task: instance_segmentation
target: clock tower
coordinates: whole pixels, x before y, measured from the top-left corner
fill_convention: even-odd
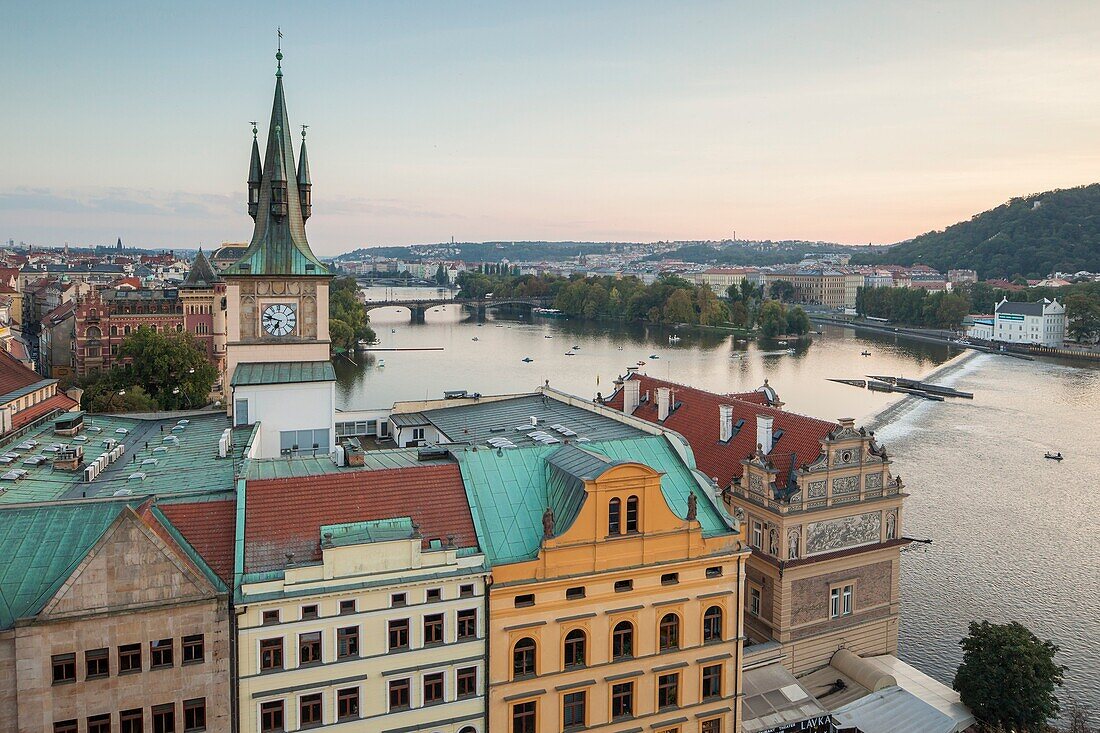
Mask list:
[[[228,387],[227,411],[237,424],[262,423],[260,455],[327,454],[332,450],[335,378],[329,356],[328,292],[331,272],[310,250],[304,225],[311,213],[311,184],[303,125],[299,160],[295,168],[293,136],[285,104],[281,47],[278,53],[274,98],[262,164],[255,125],[248,180],[248,212],[255,222],[252,240],[240,259],[221,273],[226,283],[226,383]]]

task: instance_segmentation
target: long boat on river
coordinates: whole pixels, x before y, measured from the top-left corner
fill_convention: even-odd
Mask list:
[[[957,390],[953,388],[900,377],[873,375],[867,375],[870,379],[888,383],[896,386],[925,392],[936,395],[951,397],[955,397],[972,399],[974,395],[971,393]]]
[[[944,402],[944,397],[924,390],[909,387],[901,386],[884,381],[873,379],[867,380],[867,388],[873,391],[908,394],[932,401]]]

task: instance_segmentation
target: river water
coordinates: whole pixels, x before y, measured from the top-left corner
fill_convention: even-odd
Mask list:
[[[1060,646],[1059,662],[1067,666],[1066,691],[1100,709],[1100,552],[1095,525],[1100,518],[1100,444],[1092,421],[1100,411],[1100,370],[1046,361],[1030,362],[992,355],[962,356],[952,347],[832,326],[788,354],[783,343],[740,343],[727,334],[703,330],[544,318],[492,312],[480,326],[471,312],[452,305],[429,310],[423,324],[411,324],[408,310],[387,307],[370,312],[381,350],[337,360],[338,403],[349,408],[387,407],[395,401],[441,396],[442,390],[461,389],[487,394],[531,391],[548,379],[553,387],[586,397],[610,393],[614,379],[633,364],[652,375],[718,392],[750,391],[768,379],[789,409],[827,419],[849,416],[874,426],[911,493],[906,503],[906,535],[934,540],[931,545],[915,544],[903,554],[900,656],[948,684],[962,656],[958,644],[970,619],[1017,620]],[[898,403],[897,397],[830,382],[829,378],[863,378],[867,373],[919,377],[942,369],[937,381],[975,392],[975,399],[896,405],[885,423],[875,416]],[[435,295],[435,290],[370,288],[364,291],[368,300]],[[1061,463],[1042,459],[1049,448],[1067,456]]]

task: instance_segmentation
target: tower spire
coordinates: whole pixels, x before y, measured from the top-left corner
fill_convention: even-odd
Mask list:
[[[276,56],[279,63],[276,76],[273,102],[262,164],[258,144],[258,130],[254,124],[253,154],[249,174],[249,213],[254,215],[255,227],[251,242],[241,258],[226,270],[226,275],[307,275],[328,276],[328,268],[312,253],[306,237],[305,222],[310,210],[308,161],[304,159],[296,171],[293,144],[293,134],[286,108],[281,63],[281,44]]]
[[[306,133],[309,125],[301,125],[301,130],[302,140],[297,172],[297,181],[303,221],[308,220],[311,214],[311,184],[306,144]]]

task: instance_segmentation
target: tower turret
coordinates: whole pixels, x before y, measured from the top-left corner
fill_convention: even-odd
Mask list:
[[[248,213],[255,220],[257,216],[261,184],[262,182],[262,168],[257,139],[258,131],[257,124],[254,120],[251,124],[253,125],[252,131],[254,136],[251,157],[248,184],[249,199],[248,200]]]
[[[302,139],[301,150],[298,163],[297,176],[297,180],[301,210],[303,222],[309,218],[311,214],[311,184],[306,146],[306,135],[307,125],[302,125]]]

